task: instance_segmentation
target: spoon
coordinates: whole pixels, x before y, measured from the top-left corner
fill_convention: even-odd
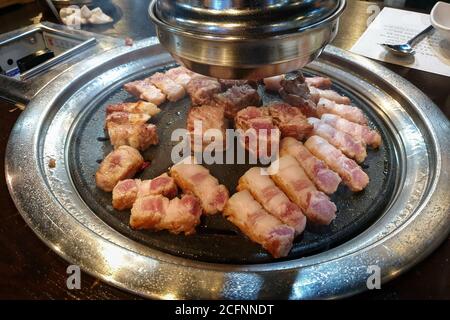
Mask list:
[[[405,56],[414,55],[415,53],[415,49],[414,51],[413,46],[422,40],[424,36],[431,32],[435,28],[431,25],[415,36],[406,43],[404,44],[395,45],[391,44],[379,44],[381,45],[386,49],[392,53],[399,56]]]

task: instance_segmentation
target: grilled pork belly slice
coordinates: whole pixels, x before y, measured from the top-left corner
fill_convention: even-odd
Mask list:
[[[270,155],[274,150],[278,151],[280,136],[280,131],[273,123],[273,118],[270,116],[269,109],[265,107],[256,107],[250,106],[238,112],[235,118],[235,124],[236,128],[242,130],[244,135],[240,137],[240,143],[244,145],[247,150],[254,155],[261,155],[266,156]],[[252,144],[248,142],[253,140],[253,141],[257,142]]]
[[[265,78],[263,80],[265,87],[266,90],[269,91],[277,92],[282,88],[281,83],[282,80],[284,80],[285,76],[284,74],[280,75],[271,77]]]
[[[282,140],[280,144],[280,156],[282,157],[288,155],[292,156],[297,160],[308,176],[315,184],[317,188],[327,194],[333,194],[337,189],[341,181],[341,179],[337,173],[329,169],[326,163],[316,157],[299,141],[291,137],[287,137]]]
[[[351,104],[351,100],[347,97],[341,95],[335,91],[331,90],[324,90],[311,86],[309,86],[311,97],[312,100],[316,103],[318,103],[321,98],[324,98],[334,102],[340,104],[348,105]]]
[[[135,81],[128,83],[124,85],[124,89],[131,94],[137,98],[150,102],[156,105],[159,105],[165,102],[166,98],[165,94],[161,92],[161,90],[154,86],[148,78],[147,79]]]
[[[348,158],[338,149],[319,136],[311,136],[305,143],[305,145],[312,154],[326,162],[331,169],[338,173],[346,185],[353,191],[357,192],[362,190],[369,184],[369,177],[354,160]]]
[[[114,187],[112,195],[112,203],[114,208],[118,210],[123,210],[130,209],[137,198],[144,197],[150,195],[156,195],[160,194],[171,199],[177,195],[177,187],[173,178],[170,177],[165,173],[155,178],[150,180],[130,179],[122,180]]]
[[[284,224],[261,207],[261,206],[252,196],[248,190],[244,190],[234,194],[225,205],[224,213],[225,217],[234,224],[246,235],[253,241],[259,244],[275,258],[286,257],[293,245],[294,233],[294,229]]]
[[[308,121],[299,108],[291,106],[288,104],[280,102],[282,103],[272,103],[269,107],[269,112],[273,119],[274,124],[279,128],[281,133],[281,137],[292,137],[301,140],[308,136],[312,132],[313,127]]]
[[[297,205],[290,201],[288,197],[278,188],[268,175],[262,175],[261,172],[262,168],[255,167],[250,169],[239,179],[239,183],[237,189],[239,191],[244,190],[248,190],[252,195],[264,208],[268,212],[285,224],[294,228],[296,235],[302,233],[305,228],[306,222],[306,218],[301,209]]]
[[[194,74],[186,89],[187,93],[190,95],[193,105],[212,105],[214,102],[214,95],[221,92],[221,85],[218,80],[213,78],[207,77],[202,75]]]
[[[357,124],[357,123],[349,121],[337,115],[331,114],[325,113],[327,114],[322,114],[321,119],[324,122],[332,126],[341,131],[348,133],[356,139],[362,141],[373,148],[378,148],[382,143],[381,135],[377,131],[370,128],[369,126]]]
[[[132,206],[130,220],[130,226],[135,229],[167,230],[175,234],[183,233],[187,235],[195,233],[195,228],[200,222],[201,211],[200,202],[194,195],[183,195],[182,198],[175,198],[171,200],[161,195],[150,195],[144,197],[138,198]]]
[[[342,151],[345,155],[356,160],[358,163],[362,163],[367,156],[366,147],[364,143],[360,140],[356,140],[354,137],[327,124],[319,119],[315,118],[308,118],[309,123],[313,125],[314,127],[312,135],[317,135],[327,140],[331,144]]]
[[[269,170],[271,177],[280,189],[282,189],[290,199],[302,209],[309,221],[320,224],[329,225],[336,216],[335,214],[337,209],[334,203],[322,192],[317,190],[313,182],[308,177],[303,169],[294,157],[290,156],[284,156],[280,158],[279,157],[278,168],[273,164]]]
[[[108,124],[112,123],[120,125],[127,124],[136,125],[145,124],[151,117],[151,116],[143,113],[139,113],[119,112],[113,112],[107,115],[105,123],[108,128]]]
[[[192,106],[188,112],[187,121],[187,129],[190,133],[191,145],[194,152],[200,151],[214,140],[215,146],[219,147],[219,145],[224,147],[226,138],[225,134],[226,126],[225,124],[224,109],[219,106],[203,105],[205,106]],[[202,131],[197,139],[201,144],[199,147],[194,144],[196,140],[195,124],[201,122],[202,126]],[[211,129],[217,129],[217,132],[207,131]]]
[[[224,107],[225,115],[226,117],[232,119],[236,116],[237,112],[242,109],[249,106],[259,106],[263,103],[256,89],[248,84],[237,86],[233,86],[226,91],[215,95],[214,98],[218,106]]]
[[[200,199],[203,210],[205,214],[215,214],[222,211],[229,197],[228,191],[224,185],[220,185],[217,179],[211,175],[208,169],[198,164],[194,164],[192,159],[191,163],[187,163],[183,161],[173,166],[170,170],[170,174],[174,179],[177,185],[186,193],[194,194],[196,196]]]
[[[161,72],[157,72],[149,78],[152,84],[158,88],[166,95],[168,100],[173,102],[177,101],[181,99],[185,96],[186,92],[183,86],[179,84],[174,81],[168,76]]]
[[[139,101],[134,103],[121,103],[109,105],[106,110],[106,114],[108,115],[112,114],[116,112],[123,112],[135,114],[143,114],[152,117],[156,115],[161,111],[154,103],[143,101]]]
[[[171,79],[176,83],[180,85],[184,88],[186,89],[188,85],[192,78],[192,71],[189,70],[184,67],[180,66],[181,67],[177,67],[169,69],[165,74],[167,76]]]
[[[143,151],[152,145],[158,144],[159,140],[156,126],[152,124],[119,124],[112,122],[108,122],[107,125],[108,135],[109,135],[111,144],[116,148],[123,146],[130,146],[136,149]]]
[[[327,77],[313,76],[315,77],[305,77],[305,82],[308,84],[309,88],[314,87],[321,89],[328,89],[331,87],[332,83],[331,79]]]
[[[367,120],[362,110],[356,107],[350,105],[344,104],[339,104],[325,98],[320,98],[320,99],[317,105],[317,111],[320,118],[324,113],[329,113],[337,115],[349,121],[357,123],[361,125],[367,125]]]
[[[95,177],[97,186],[101,189],[107,192],[111,192],[119,181],[131,178],[137,173],[144,163],[144,160],[139,151],[134,148],[127,146],[121,146],[116,149],[107,155],[100,165]]]

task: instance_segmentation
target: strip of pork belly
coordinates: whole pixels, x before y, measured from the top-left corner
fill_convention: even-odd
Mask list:
[[[193,194],[200,199],[204,213],[212,215],[222,211],[229,197],[228,191],[224,185],[220,185],[217,179],[211,175],[208,169],[198,164],[190,163],[186,163],[183,161],[173,166],[170,170],[170,174],[174,179],[176,183],[184,192]]]
[[[255,167],[248,170],[239,180],[238,191],[244,190],[248,190],[257,201],[271,214],[282,222],[294,228],[297,235],[304,231],[306,224],[306,218],[299,206],[290,201],[288,197],[279,189],[268,175],[262,175],[261,172],[262,168]]]
[[[324,90],[320,89],[313,86],[309,86],[309,88],[312,100],[316,103],[318,103],[321,98],[324,98],[336,102],[334,103],[349,105],[351,104],[351,100],[348,97],[340,95],[340,94],[333,90],[328,90],[330,89]]]
[[[124,85],[124,89],[131,94],[137,98],[150,102],[156,105],[160,105],[166,101],[166,95],[162,91],[152,84],[148,77],[147,79],[135,81],[128,83]]]
[[[372,129],[366,125],[361,125],[347,120],[337,115],[325,113],[321,115],[321,120],[326,123],[334,127],[339,130],[347,133],[353,136],[354,138],[362,141],[373,148],[378,148],[382,143],[381,135],[377,131]]]
[[[225,143],[225,133],[226,127],[224,113],[224,108],[218,106],[203,105],[205,106],[192,106],[188,112],[187,121],[187,129],[190,133],[191,145],[194,152],[200,151],[214,140],[214,145],[218,147],[220,146],[224,147]],[[201,122],[202,128],[201,136],[196,138],[195,124]],[[214,135],[210,136],[211,131],[206,132],[211,129],[217,129],[217,135],[213,131]],[[194,145],[195,141],[201,141],[201,146]],[[220,131],[221,135],[218,135]]]
[[[109,114],[108,114],[105,122],[107,128],[109,123],[112,123],[120,125],[127,124],[137,125],[141,124],[145,124],[151,117],[151,116],[143,113],[139,113],[119,112],[113,112]]]
[[[280,132],[273,122],[273,118],[270,116],[269,109],[265,107],[256,107],[250,106],[238,112],[235,118],[235,124],[236,128],[242,130],[243,136],[239,137],[240,143],[244,145],[249,152],[256,156],[267,156],[272,154],[273,150],[278,151],[280,136]],[[255,146],[249,143],[250,138],[257,142]]]
[[[342,181],[339,175],[335,172],[329,169],[325,162],[316,157],[299,141],[293,138],[287,137],[282,140],[280,146],[280,156],[284,156],[289,155],[294,157],[302,167],[308,176],[315,184],[318,189],[329,195],[334,193],[337,189],[341,181]]]
[[[275,125],[279,128],[281,133],[281,137],[292,137],[301,140],[306,137],[309,136],[312,131],[313,127],[307,120],[299,108],[290,105],[285,103],[280,102],[278,103],[273,103],[268,106],[270,115],[272,116]]]
[[[261,205],[253,198],[249,191],[244,190],[234,194],[229,200],[224,210],[225,217],[234,224],[246,235],[253,241],[259,244],[275,258],[278,258],[287,256],[292,247],[295,233],[294,229],[286,225],[263,209]]]
[[[108,134],[110,139],[111,144],[116,148],[123,146],[130,146],[136,149],[143,151],[150,147],[152,145],[158,144],[159,140],[156,126],[153,124],[119,124],[112,122],[108,122],[107,125]]]
[[[348,120],[349,121],[357,123],[361,125],[367,125],[368,123],[366,118],[362,110],[357,107],[349,105],[335,103],[335,102],[325,98],[320,98],[320,99],[317,105],[317,112],[320,118],[324,113],[329,113],[337,115]]]
[[[187,235],[195,233],[195,227],[200,223],[201,209],[200,202],[194,195],[183,195],[182,198],[175,198],[171,200],[161,195],[150,195],[144,197],[138,198],[132,206],[130,220],[130,226],[135,229],[166,230],[176,234],[183,233]]]
[[[176,196],[178,191],[174,180],[165,173],[151,180],[130,179],[120,181],[114,188],[112,194],[112,203],[114,208],[118,210],[123,210],[130,209],[137,198],[144,197],[150,195],[156,195],[160,194],[170,199]]]
[[[354,160],[348,158],[338,149],[319,136],[311,136],[305,143],[305,145],[312,154],[326,162],[331,169],[338,173],[346,185],[353,191],[358,192],[364,189],[369,184],[369,177]]]
[[[186,89],[187,93],[189,94],[194,105],[209,105],[214,103],[214,95],[221,92],[221,85],[217,79],[212,78],[196,74],[194,74]]]
[[[162,73],[157,72],[149,78],[153,85],[154,85],[158,88],[166,95],[168,100],[174,102],[179,100],[183,98],[186,94],[184,87],[174,81],[168,76]]]
[[[309,123],[310,123],[314,126],[312,134],[320,136],[339,149],[347,156],[354,159],[359,163],[363,162],[367,156],[366,147],[364,143],[360,140],[356,139],[352,136],[331,126],[317,118],[308,118]]]
[[[270,171],[271,177],[280,189],[282,189],[290,199],[302,209],[309,221],[319,224],[329,225],[336,216],[335,214],[337,209],[335,205],[328,197],[325,193],[317,190],[314,184],[309,178],[303,169],[294,157],[288,155],[288,156],[279,157],[278,168],[272,164]]]
[[[161,111],[154,103],[143,101],[139,101],[134,103],[121,103],[110,105],[106,108],[107,115],[117,112],[125,112],[135,114],[144,114],[152,117],[156,115]]]
[[[281,75],[276,76],[265,78],[264,77],[263,83],[264,81],[265,89],[268,91],[278,92],[282,87],[281,85],[281,81],[285,78],[285,75],[283,74]]]
[[[256,107],[261,105],[262,101],[256,89],[251,86],[247,84],[237,86],[233,86],[224,92],[215,95],[214,99],[217,105],[223,107],[227,118],[232,119],[236,116],[237,112],[249,106],[254,106]]]
[[[95,175],[96,183],[97,187],[107,192],[111,192],[119,181],[131,178],[139,171],[143,164],[144,160],[139,151],[134,148],[127,146],[121,146],[114,150],[105,157]]]
[[[181,66],[179,67],[172,68],[165,72],[165,75],[169,77],[171,79],[176,83],[180,85],[184,88],[186,89],[188,85],[192,78],[192,72],[184,67]]]
[[[311,87],[315,87],[321,89],[328,89],[331,87],[332,83],[331,79],[327,77],[313,76],[315,77],[305,77],[305,81],[308,85],[311,89]]]

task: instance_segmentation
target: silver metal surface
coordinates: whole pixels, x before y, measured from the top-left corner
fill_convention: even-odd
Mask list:
[[[123,45],[123,40],[79,30],[74,30],[62,25],[55,24],[48,22],[44,22],[39,24],[29,26],[0,35],[0,51],[3,58],[9,53],[18,54],[18,51],[23,51],[30,50],[24,56],[31,53],[33,48],[40,45],[44,48],[45,44],[42,38],[39,34],[44,32],[62,38],[71,39],[80,43],[61,54],[34,68],[21,75],[19,79],[13,78],[0,74],[0,98],[15,103],[28,103],[35,95],[40,90],[56,77],[74,64],[92,55]],[[21,39],[26,39],[28,36],[33,37],[36,42],[25,45]],[[12,44],[19,42],[20,46],[11,47]]]
[[[302,67],[316,58],[337,33],[339,17],[345,8],[346,0],[285,1],[279,2],[263,0],[257,1],[183,1],[153,0],[149,8],[149,14],[155,24],[157,35],[162,45],[180,62],[193,71],[219,78],[251,78],[256,79],[288,72]]]
[[[372,61],[330,46],[324,52],[319,59],[308,66],[309,70],[329,76],[340,85],[348,89],[371,106],[395,139],[395,151],[400,173],[393,199],[381,217],[362,233],[336,248],[304,258],[281,262],[247,265],[215,264],[195,261],[166,254],[124,237],[100,219],[86,204],[77,192],[70,174],[68,143],[83,111],[92,106],[92,102],[106,95],[124,82],[146,69],[172,62],[170,55],[153,38],[138,43],[133,47],[118,48],[91,58],[69,69],[45,87],[28,106],[13,129],[6,153],[6,177],[11,196],[25,220],[41,239],[57,253],[72,263],[80,265],[85,271],[113,285],[147,297],[166,299],[211,298],[235,299],[280,298],[301,299],[342,297],[365,290],[369,266],[377,265],[380,269],[383,283],[401,274],[431,253],[448,234],[450,227],[450,153],[450,124],[439,109],[419,90],[401,77]],[[56,168],[48,168],[49,159],[55,159]]]

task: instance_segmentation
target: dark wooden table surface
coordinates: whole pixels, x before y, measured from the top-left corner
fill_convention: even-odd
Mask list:
[[[68,290],[66,286],[66,269],[69,264],[54,253],[40,241],[25,223],[16,209],[8,193],[4,175],[4,156],[9,134],[20,113],[13,105],[0,101],[0,283],[0,298],[7,299],[133,299],[137,297],[103,283],[86,274],[82,274],[81,290]],[[376,290],[357,295],[354,299],[450,299],[450,237],[441,246],[425,260],[400,277],[384,285],[381,290]],[[155,33],[147,14],[148,0],[113,0],[102,2],[104,11],[113,16],[116,22],[111,26],[92,27],[88,30],[108,35],[121,37],[130,36],[136,39],[145,38]],[[368,20],[381,4],[372,2],[350,1],[343,17],[339,33],[333,44],[348,50],[355,42],[366,28]],[[449,78],[396,66],[384,64],[410,81],[424,92],[450,117],[450,82]],[[16,29],[39,20],[56,21],[42,1],[22,6],[16,6],[0,10],[0,33]]]

